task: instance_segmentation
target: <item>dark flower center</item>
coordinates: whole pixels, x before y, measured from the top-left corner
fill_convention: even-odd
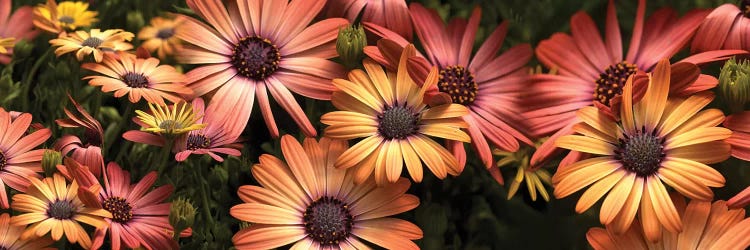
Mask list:
[[[378,116],[379,120],[378,131],[381,135],[387,139],[404,139],[408,136],[417,132],[418,128],[419,116],[406,107],[400,106],[395,106],[393,107],[386,107],[384,112]]]
[[[104,41],[99,38],[94,37],[90,37],[86,39],[80,44],[83,46],[87,46],[92,48],[96,48],[102,44],[103,42]]]
[[[4,170],[3,169],[6,165],[7,164],[7,160],[3,152],[3,151],[0,150],[0,170]]]
[[[99,147],[102,146],[102,139],[98,132],[96,130],[90,129],[86,129],[84,132],[84,138],[88,145],[91,145]]]
[[[594,98],[601,103],[608,106],[610,105],[610,100],[617,95],[621,94],[628,77],[636,72],[637,72],[637,65],[628,63],[625,61],[609,66],[600,76],[596,81],[596,88],[593,94]]]
[[[475,101],[478,91],[478,87],[474,79],[474,75],[467,69],[462,66],[456,65],[454,66],[448,66],[443,68],[440,72],[438,84],[439,91],[450,95],[453,103],[464,105],[470,105]]]
[[[175,31],[173,28],[165,28],[158,30],[158,31],[156,35],[157,38],[164,40],[171,38],[174,35]]]
[[[149,83],[148,79],[144,74],[140,73],[130,72],[125,73],[127,74],[122,75],[122,79],[126,85],[127,85],[132,88],[143,88],[148,87]]]
[[[202,134],[190,134],[187,139],[186,147],[188,150],[192,150],[203,149],[207,148],[210,146],[211,140],[204,135]]]
[[[267,39],[256,36],[242,38],[238,44],[234,47],[233,54],[231,58],[232,65],[236,68],[241,75],[256,80],[262,80],[276,71],[279,67],[281,56],[278,48]]]
[[[347,204],[335,198],[325,196],[315,201],[309,205],[303,215],[303,219],[307,235],[323,246],[331,246],[338,245],[340,241],[345,240],[351,232],[353,224],[353,218]]]
[[[73,24],[75,20],[74,19],[73,17],[67,16],[62,16],[58,18],[58,21],[62,23],[69,24]]]
[[[615,159],[620,160],[626,170],[635,173],[641,177],[650,176],[656,173],[660,167],[661,162],[665,156],[663,149],[662,139],[655,135],[655,131],[652,133],[646,133],[645,127],[641,130],[630,136],[624,134],[624,139],[620,139],[618,147],[615,151]]]
[[[119,197],[109,197],[104,201],[103,206],[104,209],[112,214],[112,220],[119,223],[123,224],[127,222],[132,219],[133,214],[131,205],[123,198]]]
[[[182,124],[176,121],[172,120],[165,120],[161,122],[160,121],[159,128],[163,129],[167,131],[167,133],[171,133],[176,130],[181,129],[183,128]]]
[[[47,212],[47,216],[60,220],[66,220],[72,218],[75,212],[75,207],[71,201],[63,200],[57,200],[54,202],[50,203]]]
[[[740,4],[740,9],[745,17],[746,17],[750,18],[750,0],[742,0]]]

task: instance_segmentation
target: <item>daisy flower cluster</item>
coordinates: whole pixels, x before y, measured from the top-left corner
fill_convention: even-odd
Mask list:
[[[750,178],[742,168],[750,158],[750,1],[713,6],[680,1],[681,11],[667,6],[648,7],[646,1],[593,1],[531,14],[515,8],[521,4],[500,1],[310,0],[41,1],[0,0],[0,249],[423,249],[580,248],[609,249],[745,249],[750,247],[750,222],[743,209],[750,204]],[[560,238],[558,243],[537,240],[540,236]],[[528,9],[545,7],[536,3],[524,3]],[[534,243],[520,239],[534,234]]]

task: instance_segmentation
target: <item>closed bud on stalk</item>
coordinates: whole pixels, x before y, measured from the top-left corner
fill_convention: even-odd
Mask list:
[[[139,11],[131,11],[133,12],[128,12],[126,16],[126,22],[128,30],[138,30],[145,25],[145,21],[143,16],[141,12]]]
[[[60,152],[53,150],[45,150],[43,155],[42,162],[42,167],[46,176],[53,176],[57,169],[57,165],[63,164],[62,163],[62,156]]]
[[[367,43],[366,35],[362,26],[356,25],[351,25],[340,29],[337,37],[336,48],[341,60],[346,67],[350,69],[356,68],[361,62],[364,57],[364,53],[363,50]]]
[[[182,197],[179,197],[171,203],[169,219],[170,224],[172,225],[175,231],[175,235],[179,235],[183,231],[193,225],[196,213],[196,209],[190,201]]]
[[[14,61],[20,59],[26,58],[29,57],[34,47],[33,43],[29,43],[24,40],[17,40],[15,44],[13,51],[13,53]]]
[[[724,101],[726,102],[732,113],[742,112],[750,94],[750,62],[743,60],[738,63],[733,57],[732,59],[728,60],[722,68],[719,77],[719,94]]]

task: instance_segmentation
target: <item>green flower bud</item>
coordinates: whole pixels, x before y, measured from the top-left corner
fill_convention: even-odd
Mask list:
[[[218,166],[211,169],[211,173],[208,177],[209,184],[212,186],[222,186],[226,184],[229,178],[229,176],[228,172],[225,168],[221,166]]]
[[[60,152],[53,150],[45,150],[43,155],[42,162],[42,167],[46,176],[51,176],[55,173],[57,169],[57,165],[63,164],[62,163],[62,156]]]
[[[126,26],[128,30],[138,30],[145,25],[145,21],[143,16],[141,12],[139,11],[131,11],[133,12],[128,12],[126,16]]]
[[[350,69],[356,68],[361,62],[364,57],[363,49],[367,44],[366,36],[363,27],[351,25],[340,29],[338,35],[336,46],[337,51],[344,65]]]
[[[13,54],[14,60],[17,60],[29,57],[34,47],[33,43],[29,43],[24,40],[17,40],[15,44]]]
[[[71,71],[69,64],[63,61],[61,61],[56,65],[55,70],[55,75],[57,79],[69,79],[72,74]]]
[[[735,113],[743,111],[750,95],[750,62],[743,60],[737,63],[734,58],[728,60],[722,68],[719,77],[719,94],[733,113]]]
[[[175,231],[175,235],[179,235],[179,233],[186,229],[191,227],[195,221],[196,210],[192,203],[188,200],[182,197],[179,197],[171,203],[169,219],[170,224],[172,225]]]

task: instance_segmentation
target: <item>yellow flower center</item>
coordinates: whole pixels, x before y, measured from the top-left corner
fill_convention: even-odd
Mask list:
[[[599,79],[596,80],[596,88],[593,94],[595,100],[609,107],[611,99],[617,95],[622,94],[622,90],[629,76],[637,72],[637,65],[628,63],[625,61],[612,65],[605,69],[604,73],[601,73]]]
[[[203,149],[207,148],[210,146],[211,140],[204,135],[202,134],[190,134],[187,139],[186,147],[188,150],[192,150]]]
[[[453,103],[455,103],[467,106],[471,104],[475,101],[478,91],[478,86],[474,80],[474,74],[464,67],[459,65],[455,65],[453,66],[448,66],[441,69],[438,84],[439,91],[450,95]]]
[[[303,219],[306,231],[309,237],[324,246],[331,246],[338,245],[340,241],[345,240],[351,232],[353,224],[353,218],[347,204],[336,198],[326,196],[315,201],[309,205],[303,215]]]
[[[73,217],[75,212],[75,208],[72,202],[65,200],[57,200],[49,204],[47,211],[47,216],[60,220],[67,220]]]
[[[661,166],[660,164],[665,156],[662,143],[662,139],[658,137],[655,133],[647,133],[644,127],[642,130],[631,135],[623,134],[624,138],[619,140],[620,143],[615,151],[615,159],[620,160],[625,169],[636,174],[641,177],[650,176],[656,173]]]
[[[379,120],[378,131],[381,135],[387,139],[403,139],[417,132],[419,119],[418,115],[411,111],[411,109],[401,106],[395,106],[393,107],[386,107],[384,112],[378,116]]]
[[[238,44],[234,47],[233,54],[231,58],[232,65],[236,68],[241,75],[256,80],[262,80],[275,72],[279,67],[281,57],[280,52],[276,46],[272,44],[270,40],[256,36],[242,38]]]
[[[123,198],[119,197],[109,197],[104,201],[103,206],[104,209],[112,214],[112,220],[119,223],[123,224],[127,222],[132,219],[133,214],[131,205]]]

